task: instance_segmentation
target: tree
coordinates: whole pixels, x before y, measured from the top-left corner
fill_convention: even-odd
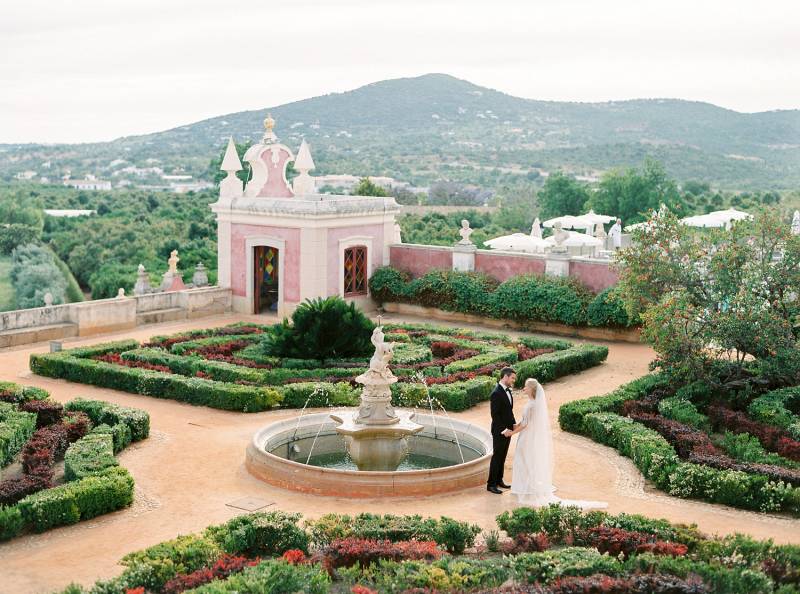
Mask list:
[[[704,378],[721,363],[735,379],[744,374],[744,363],[749,357],[765,360],[795,350],[797,345],[800,284],[800,237],[791,235],[785,221],[775,212],[764,212],[753,220],[734,223],[731,229],[697,230],[681,224],[677,216],[665,208],[652,215],[647,228],[635,231],[633,246],[617,254],[621,278],[616,292],[624,301],[629,315],[641,315],[643,322],[643,336],[658,353],[658,365],[688,380]]]
[[[548,177],[542,189],[538,194],[538,200],[540,207],[540,216],[545,219],[566,215],[578,215],[583,214],[585,206],[590,197],[588,187],[572,177],[561,172],[555,172]]]
[[[658,209],[662,203],[679,214],[684,214],[685,205],[674,181],[668,178],[662,165],[654,160],[646,159],[641,169],[630,168],[623,170],[615,169],[608,172],[603,176],[597,192],[592,196],[591,205],[599,213],[619,217],[627,224],[645,220],[648,212]]]
[[[351,195],[363,196],[386,197],[390,195],[389,191],[382,187],[374,183],[367,177],[363,177],[358,184],[352,190]]]

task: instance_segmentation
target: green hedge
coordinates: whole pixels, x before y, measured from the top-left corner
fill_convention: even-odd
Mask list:
[[[447,384],[434,384],[427,388],[420,383],[398,383],[391,385],[393,405],[404,407],[417,407],[426,409],[429,407],[428,394],[434,399],[434,408],[437,400],[448,411],[460,412],[474,406],[480,402],[488,400],[497,380],[487,376],[479,376],[471,379]]]
[[[76,356],[72,349],[58,353],[34,354],[30,355],[30,367],[33,372],[45,376],[58,378],[146,395],[165,398],[227,410],[250,412],[266,410],[280,404],[282,394],[274,388],[243,385],[159,372],[145,369],[121,366]],[[139,346],[134,342],[127,350]]]
[[[360,401],[360,392],[357,388],[353,388],[349,383],[341,382],[336,384],[325,382],[302,382],[285,385],[282,390],[283,394],[282,405],[287,408],[302,408],[306,405],[311,408],[317,408],[329,406],[357,406]]]
[[[108,469],[104,472],[36,493],[21,500],[17,505],[24,521],[36,531],[41,532],[57,526],[72,524],[129,506],[133,502],[134,480],[125,468],[116,467]]]
[[[518,359],[517,349],[505,347],[495,347],[490,350],[475,356],[453,362],[445,366],[443,370],[445,374],[476,370],[482,367],[503,362],[514,364]]]
[[[600,364],[608,357],[608,347],[590,344],[579,344],[567,349],[544,354],[515,364],[514,367],[517,373],[517,385],[522,386],[527,378],[534,378],[543,383],[571,374],[576,373]]]
[[[65,404],[65,410],[85,412],[95,426],[95,431],[99,430],[101,425],[110,426],[111,432],[114,436],[115,450],[119,451],[125,447],[127,443],[119,448],[116,444],[125,442],[125,433],[123,429],[114,429],[120,425],[124,425],[129,431],[128,443],[138,441],[148,437],[150,429],[150,421],[149,414],[144,410],[122,406],[114,403],[103,401],[77,398]],[[121,431],[123,436],[116,437]]]
[[[435,270],[413,280],[409,275],[391,267],[382,267],[375,271],[369,281],[371,294],[378,302],[403,302],[458,312],[519,321],[552,322],[573,326],[630,327],[637,323],[628,317],[620,301],[609,289],[595,296],[573,279],[538,275],[519,275],[500,283],[485,274],[444,270]]]
[[[800,411],[800,387],[792,387],[769,392],[751,402],[748,408],[748,414],[755,420],[787,430],[794,438],[800,440],[800,416],[792,411]]]
[[[33,434],[36,428],[36,421],[37,415],[33,413],[18,411],[13,404],[0,402],[0,469],[12,462],[23,446]]]
[[[49,393],[44,389],[32,386],[25,386],[10,382],[0,381],[0,394],[4,395],[4,400],[16,403],[21,403],[33,400],[45,400],[49,397]]]
[[[64,477],[66,481],[73,481],[96,475],[102,474],[108,469],[119,465],[114,455],[113,438],[112,434],[90,433],[69,446],[64,457]]]
[[[559,412],[559,421],[563,430],[582,434],[611,447],[632,460],[645,477],[670,494],[678,497],[700,499],[747,509],[766,511],[784,510],[796,515],[800,513],[800,490],[780,482],[770,481],[766,476],[730,470],[721,470],[680,460],[674,448],[658,433],[629,418],[617,415],[624,401],[642,396],[666,380],[657,374],[640,378],[607,395],[569,403],[562,406]]]

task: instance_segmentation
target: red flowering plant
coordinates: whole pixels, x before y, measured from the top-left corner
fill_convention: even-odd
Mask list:
[[[167,581],[163,588],[164,594],[178,594],[186,590],[192,589],[216,580],[220,580],[242,571],[247,567],[255,566],[260,562],[259,558],[251,559],[246,557],[224,554],[210,567],[202,568],[188,574],[179,574]]]
[[[434,541],[407,541],[393,542],[386,540],[377,540],[353,538],[345,538],[336,540],[316,554],[330,574],[337,568],[359,565],[365,567],[380,560],[391,560],[395,561],[412,560],[419,560],[432,561],[441,557],[442,553]]]
[[[123,359],[119,353],[107,353],[109,354],[99,355],[92,358],[95,360],[112,364],[135,368],[140,368],[167,373],[171,373],[170,367],[152,364],[143,361]]]
[[[298,549],[290,549],[285,552],[282,556],[283,560],[292,565],[296,565],[301,564],[306,562],[306,556],[304,552]]]

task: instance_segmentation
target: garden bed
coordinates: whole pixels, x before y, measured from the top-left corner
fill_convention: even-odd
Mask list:
[[[129,472],[120,466],[115,456],[132,442],[146,438],[149,433],[149,417],[146,412],[101,401],[76,399],[65,405],[49,400],[49,394],[41,389],[0,382],[0,466],[7,466],[19,459],[21,470],[4,477],[0,484],[0,541],[9,539],[31,530],[41,532],[57,526],[71,524],[126,507],[132,503],[134,482]],[[56,476],[54,466],[62,457],[64,461],[63,478]]]
[[[705,536],[694,527],[624,513],[612,515],[599,511],[583,513],[576,508],[555,505],[539,509],[521,508],[497,516],[497,529],[481,533],[479,527],[448,518],[362,514],[354,517],[332,514],[304,522],[300,515],[275,511],[242,515],[198,533],[182,536],[127,555],[120,561],[125,569],[115,578],[98,582],[88,589],[73,585],[61,591],[65,594],[122,592],[128,594],[176,594],[187,591],[206,594],[242,592],[323,594],[328,592],[362,594],[377,592],[499,592],[653,594],[792,594],[800,584],[800,547],[756,540],[742,535],[719,538]]]
[[[253,412],[278,407],[294,408],[357,405],[360,393],[354,378],[368,369],[368,358],[317,360],[273,357],[265,354],[259,345],[272,327],[251,324],[237,324],[153,338],[145,345],[129,340],[30,356],[30,367],[36,374],[217,408]],[[545,382],[600,364],[607,357],[607,347],[586,344],[576,345],[563,340],[526,337],[511,339],[505,335],[423,324],[384,325],[387,340],[397,342],[392,368],[400,381],[392,386],[394,405],[410,407],[435,405],[450,411],[463,411],[488,398],[502,366],[514,365],[520,385],[529,376]]]
[[[754,409],[763,412],[763,418],[775,418],[777,425],[769,425],[719,403],[707,406],[704,413],[680,390],[675,395],[665,375],[653,374],[633,381],[606,395],[563,404],[559,412],[559,421],[562,429],[587,436],[600,443],[611,446],[633,461],[643,474],[659,488],[674,496],[698,499],[766,512],[781,511],[800,517],[800,444],[786,428],[787,418],[764,413],[768,404],[783,401],[774,393],[769,393],[753,401]]]

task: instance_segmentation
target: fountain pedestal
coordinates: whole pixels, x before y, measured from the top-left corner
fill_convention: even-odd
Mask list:
[[[361,471],[395,471],[408,452],[408,436],[423,431],[423,426],[413,420],[415,413],[407,411],[395,411],[391,404],[391,384],[398,381],[387,365],[392,355],[392,343],[383,343],[383,334],[379,327],[373,337],[373,342],[376,346],[376,353],[371,362],[369,370],[356,378],[356,382],[363,385],[360,408],[356,411],[342,411],[331,415],[332,420],[341,423],[336,429],[338,433],[344,436],[349,454]]]

